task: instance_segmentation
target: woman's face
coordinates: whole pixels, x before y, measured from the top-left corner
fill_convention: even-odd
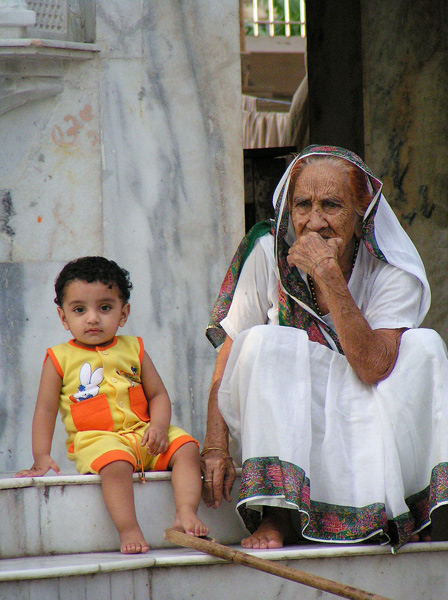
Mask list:
[[[290,206],[290,212],[293,225],[297,238],[316,231],[323,239],[340,238],[343,242],[339,249],[339,258],[351,256],[355,233],[360,238],[360,220],[355,210],[348,175],[336,166],[325,161],[318,161],[304,167],[296,182],[293,196]]]

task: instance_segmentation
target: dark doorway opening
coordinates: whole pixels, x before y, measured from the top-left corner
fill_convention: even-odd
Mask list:
[[[273,218],[274,210],[272,203],[273,194],[278,183],[287,167],[293,158],[296,151],[296,147],[282,147],[276,148],[244,149],[244,177],[245,199],[245,227],[246,233],[257,222]]]

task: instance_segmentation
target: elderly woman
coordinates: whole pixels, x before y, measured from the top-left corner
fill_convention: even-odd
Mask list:
[[[236,473],[229,453],[229,433],[235,444],[235,458],[242,463],[242,478],[237,509],[251,535],[241,542],[245,548],[277,548],[301,538],[317,541],[351,543],[373,539],[390,541],[395,548],[412,539],[429,524],[431,511],[448,501],[448,412],[447,355],[444,343],[435,331],[418,329],[430,305],[430,293],[425,271],[417,252],[381,193],[382,184],[356,155],[339,147],[317,146],[307,148],[292,162],[274,194],[275,224],[256,226],[241,243],[223,284],[207,334],[219,350],[209,398],[207,429],[202,455],[205,503],[216,508],[223,497],[228,501]]]

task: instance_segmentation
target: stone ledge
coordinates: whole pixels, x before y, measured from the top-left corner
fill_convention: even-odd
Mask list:
[[[149,568],[165,568],[224,564],[226,561],[201,553],[186,549],[177,548],[152,550],[144,555],[123,555],[118,552],[111,552],[17,558],[0,560],[0,582],[36,579],[43,579],[82,575],[88,575]],[[388,547],[376,545],[328,545],[314,544],[303,546],[293,546],[277,550],[248,550],[247,554],[274,561],[300,561],[314,559],[347,559],[359,557],[382,556],[395,561]],[[400,556],[410,554],[448,552],[448,542],[407,544],[399,553]],[[239,546],[230,546],[238,550],[244,550]]]
[[[73,475],[61,475],[37,477],[32,477],[16,478],[8,474],[0,474],[0,490],[5,489],[10,489],[32,487],[61,486],[74,485],[72,486],[83,485],[100,485],[101,479],[99,475],[90,474],[84,475],[75,474]],[[153,471],[144,473],[145,481],[164,481],[171,480],[172,476],[171,471]],[[140,483],[140,474],[134,473],[133,477],[134,483]],[[236,468],[237,477],[241,475],[241,468]]]
[[[69,59],[86,60],[91,59],[101,51],[101,47],[97,44],[43,39],[26,39],[19,38],[15,39],[0,39],[0,59],[34,58],[38,57],[50,59]]]
[[[0,476],[0,490],[5,489],[11,489],[33,487],[62,486],[71,485],[75,486],[80,485],[101,485],[101,479],[99,475],[62,475],[38,477],[28,477],[20,478],[10,477],[8,473],[8,476]],[[171,480],[171,472],[167,471],[159,471],[157,472],[145,472],[145,481],[162,481]],[[140,477],[136,472],[133,477],[135,483],[140,482]]]
[[[4,559],[36,556],[59,555],[113,552],[120,549],[119,538],[102,499],[101,482],[99,475],[64,475],[35,478],[17,478],[9,477],[0,479],[0,513],[9,516],[0,522],[0,554]],[[163,538],[164,529],[172,526],[175,510],[170,471],[145,473],[145,483],[140,483],[138,474],[134,474],[134,491],[137,516],[144,535],[153,548],[168,548],[173,546]],[[210,528],[212,536],[227,544],[238,544],[246,532],[235,510],[238,485],[233,490],[231,503],[224,502],[218,510],[209,509],[201,502],[198,513],[200,517]]]

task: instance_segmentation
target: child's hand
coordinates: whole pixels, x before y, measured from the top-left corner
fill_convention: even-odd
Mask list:
[[[146,446],[152,455],[163,454],[168,448],[169,444],[166,426],[151,421],[142,438],[142,446]]]
[[[18,472],[15,475],[16,478],[25,477],[39,477],[44,476],[51,468],[57,475],[62,474],[57,464],[53,460],[50,455],[36,459],[31,469],[26,469]]]

